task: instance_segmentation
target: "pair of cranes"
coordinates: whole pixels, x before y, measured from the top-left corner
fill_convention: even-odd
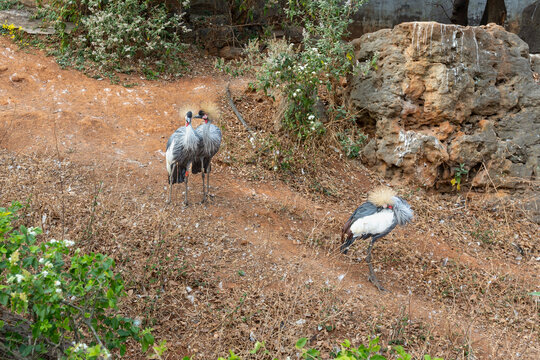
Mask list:
[[[172,189],[172,184],[185,182],[186,189],[184,203],[188,206],[188,187],[189,169],[190,165],[192,174],[202,173],[203,197],[202,203],[206,201],[209,190],[209,180],[211,169],[211,160],[218,151],[221,144],[222,137],[221,130],[216,126],[212,124],[207,114],[201,109],[195,118],[201,118],[205,121],[194,130],[191,123],[193,116],[192,112],[188,111],[185,117],[185,126],[178,128],[170,137],[167,143],[166,150],[166,164],[168,173],[169,193],[167,203],[171,203]],[[206,188],[205,185],[205,174],[206,176]]]
[[[212,124],[205,112],[201,110],[195,118],[203,118],[205,122],[194,130],[190,123],[193,116],[191,110],[185,116],[185,126],[178,129],[172,134],[167,143],[166,161],[169,178],[169,193],[168,202],[171,202],[172,184],[185,182],[186,186],[185,197],[185,204],[188,205],[188,169],[191,164],[193,174],[202,173],[203,187],[203,202],[205,202],[209,186],[209,177],[211,169],[211,159],[218,151],[221,143],[222,135],[218,127]],[[371,237],[367,252],[366,260],[369,268],[369,280],[381,291],[385,290],[380,284],[376,276],[371,263],[371,251],[375,242],[389,233],[398,225],[405,225],[411,222],[413,217],[413,212],[407,201],[400,197],[389,187],[382,186],[370,192],[367,201],[358,207],[343,226],[341,237],[342,244],[340,249],[342,253],[346,254],[349,248],[357,238],[366,239]],[[205,190],[205,174],[207,173],[206,186]]]

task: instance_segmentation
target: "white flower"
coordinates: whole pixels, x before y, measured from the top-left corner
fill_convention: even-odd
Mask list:
[[[59,288],[57,288],[56,291],[57,294],[61,294],[62,292],[63,291]]]
[[[42,264],[46,261],[45,260],[44,258],[40,258],[38,262],[41,264]]]
[[[52,263],[49,261],[47,261],[44,266],[48,268],[49,268],[53,267]]]
[[[58,242],[56,239],[52,239],[48,242],[51,244],[54,244]]]
[[[316,117],[313,115],[309,115],[308,118],[310,120],[312,120]]]
[[[21,283],[21,282],[24,278],[24,276],[20,274],[16,274],[15,276],[17,281],[17,283]]]
[[[45,277],[49,274],[48,273],[46,270],[44,271],[40,274],[44,277]]]
[[[56,284],[54,285],[58,287],[59,285],[60,287],[61,282],[57,280],[57,282],[56,280],[54,284]]]
[[[30,227],[29,229],[28,227],[28,234],[33,235],[31,236],[35,236],[36,235],[35,228]]]
[[[67,240],[64,240],[64,244],[66,247],[70,247],[74,245],[76,243],[73,241],[69,240],[65,239]]]
[[[296,97],[297,95],[297,93],[295,91],[293,94],[293,97]]]

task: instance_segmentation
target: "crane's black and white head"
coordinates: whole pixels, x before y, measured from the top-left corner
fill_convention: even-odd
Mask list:
[[[210,121],[207,114],[202,110],[199,110],[199,112],[197,118],[202,118],[206,124],[207,123]]]
[[[400,197],[390,188],[386,186],[382,186],[375,189],[368,194],[368,201],[372,203],[379,208],[384,209],[391,209],[394,213],[395,219],[399,225],[404,225],[411,222],[414,214],[410,206],[407,201]]]
[[[193,115],[192,112],[193,111],[188,111],[185,117],[186,122],[186,126],[190,125],[192,120]]]

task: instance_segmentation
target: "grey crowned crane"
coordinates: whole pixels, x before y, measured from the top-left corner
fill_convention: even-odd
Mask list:
[[[368,247],[366,261],[369,267],[369,280],[381,291],[385,290],[380,284],[375,275],[371,262],[371,254],[372,248],[375,242],[389,233],[398,225],[404,225],[412,221],[413,216],[413,212],[409,204],[403,199],[395,194],[391,188],[385,186],[381,186],[372,191],[368,195],[368,201],[359,206],[343,226],[341,239],[342,241],[341,252],[346,254],[349,248],[357,238],[366,239],[371,237],[370,243]]]
[[[209,193],[209,177],[211,170],[211,161],[213,157],[219,150],[222,139],[222,134],[220,129],[216,126],[212,124],[207,114],[202,110],[200,110],[198,116],[204,120],[204,123],[198,126],[195,131],[198,136],[202,138],[202,145],[200,153],[200,160],[193,163],[192,167],[192,171],[194,174],[200,171],[202,175],[203,189],[203,198],[202,202],[206,201],[207,194]],[[206,190],[205,187],[205,173],[206,175]]]
[[[185,182],[186,186],[184,203],[188,206],[188,172],[190,164],[199,159],[199,154],[202,144],[202,140],[192,127],[191,123],[193,115],[191,111],[188,111],[185,117],[185,126],[178,128],[170,137],[167,143],[166,152],[166,164],[168,173],[169,193],[167,203],[171,203],[172,188],[172,184]]]

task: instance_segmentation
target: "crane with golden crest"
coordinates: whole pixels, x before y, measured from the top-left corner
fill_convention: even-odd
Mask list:
[[[382,186],[375,189],[369,193],[367,201],[358,207],[343,226],[341,238],[342,244],[340,249],[342,253],[346,254],[349,248],[354,242],[356,238],[367,239],[371,237],[367,252],[366,261],[368,264],[370,274],[369,279],[379,290],[384,291],[374,272],[371,262],[371,254],[372,248],[375,242],[389,233],[398,225],[405,225],[411,222],[413,217],[413,212],[407,201],[400,197],[389,187]]]

